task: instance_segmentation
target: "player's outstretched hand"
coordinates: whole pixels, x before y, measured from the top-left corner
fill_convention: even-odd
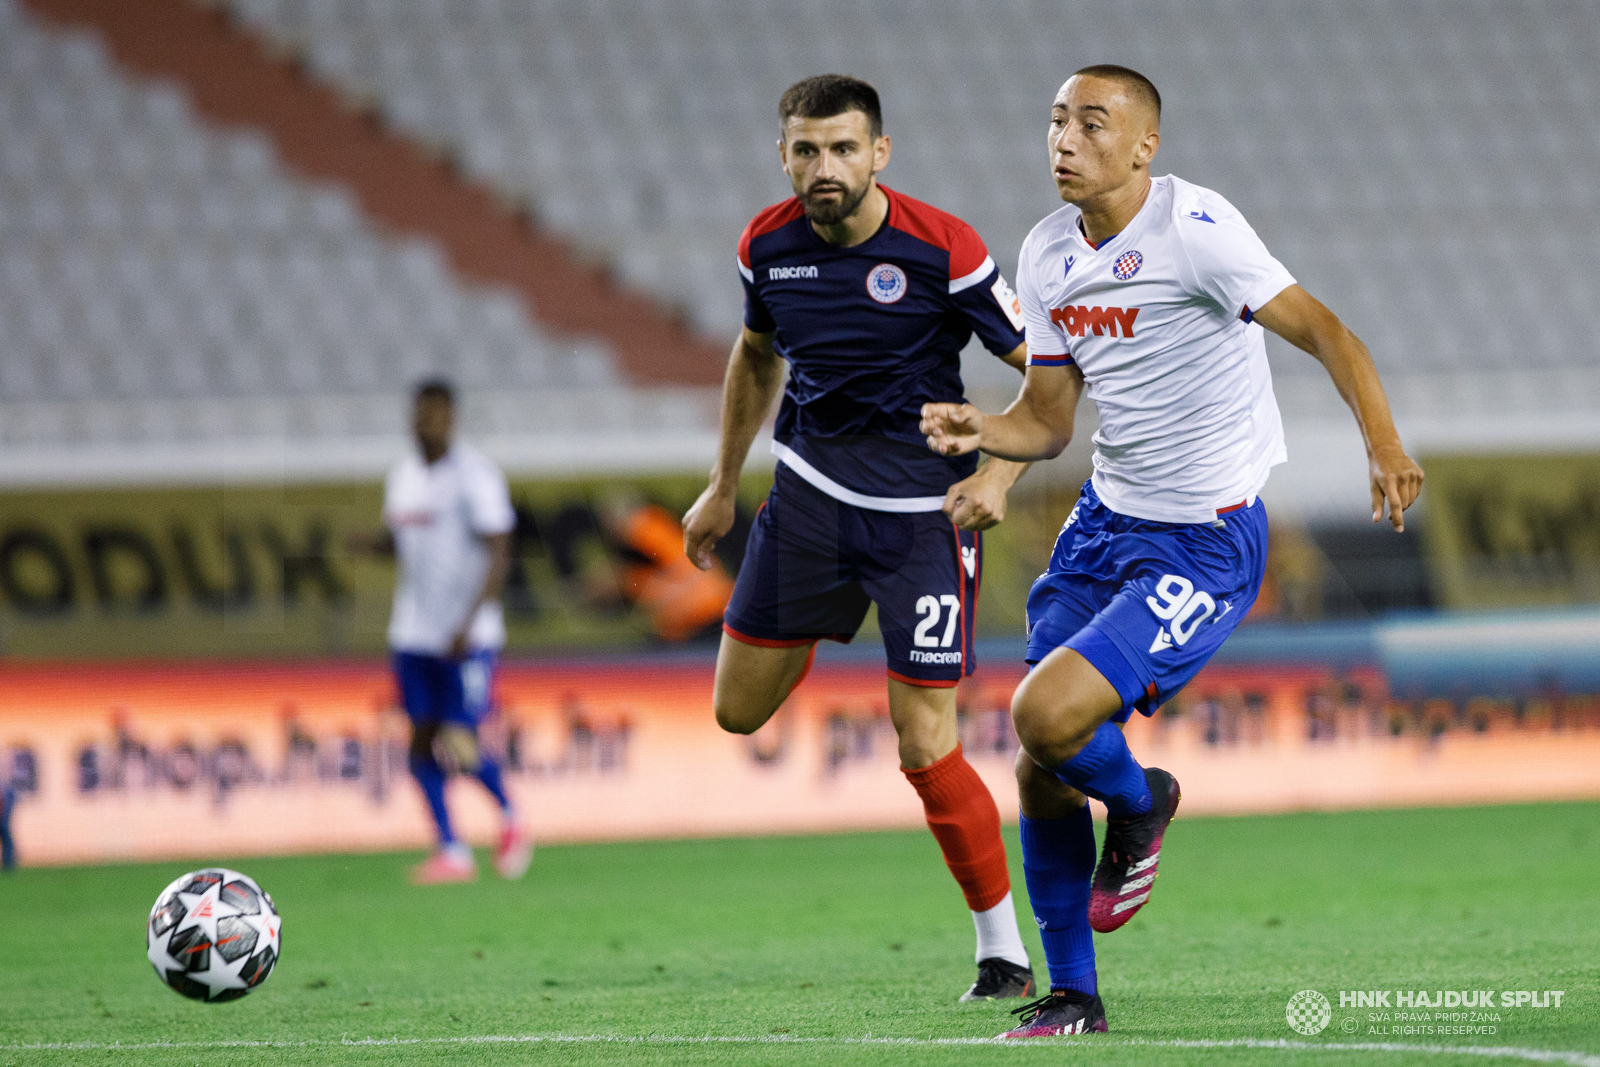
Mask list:
[[[986,464],[973,475],[950,487],[944,501],[943,510],[955,525],[964,530],[975,531],[986,530],[1000,523],[1005,518],[1009,481],[992,477],[993,464]]]
[[[930,403],[922,405],[920,429],[926,436],[929,448],[942,455],[962,455],[978,449],[984,416],[978,409],[969,404]]]
[[[729,532],[735,519],[736,499],[732,493],[721,492],[714,486],[708,486],[686,514],[683,521],[685,550],[687,557],[701,570],[710,570],[715,562],[713,551],[717,542]]]
[[[1403,512],[1418,498],[1424,479],[1424,471],[1398,446],[1376,449],[1371,456],[1369,464],[1373,510],[1372,521],[1376,523],[1382,521],[1386,503],[1393,528],[1398,532],[1404,530]]]

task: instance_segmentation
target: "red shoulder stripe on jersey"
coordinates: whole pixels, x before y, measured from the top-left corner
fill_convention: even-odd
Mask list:
[[[770,206],[757,214],[746,226],[739,240],[737,253],[739,261],[747,269],[751,267],[749,255],[749,245],[752,239],[773,231],[789,223],[803,214],[803,208],[798,198],[792,197],[787,200]]]
[[[889,225],[931,245],[949,251],[949,276],[952,280],[962,278],[977,270],[989,255],[981,238],[969,224],[957,217],[916,199],[893,191],[880,184],[890,199]]]

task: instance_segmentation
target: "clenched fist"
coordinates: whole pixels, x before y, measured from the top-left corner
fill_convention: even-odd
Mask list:
[[[715,486],[708,486],[683,518],[685,554],[697,568],[703,571],[710,570],[715,563],[714,550],[717,542],[729,532],[736,518],[736,493],[729,491],[721,491]]]

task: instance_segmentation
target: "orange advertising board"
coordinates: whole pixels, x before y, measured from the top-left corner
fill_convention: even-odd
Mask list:
[[[340,664],[7,666],[0,675],[0,754],[20,795],[12,827],[24,863],[47,864],[425,847],[430,838],[424,806],[406,771],[407,725],[382,662]],[[563,841],[820,831],[921,825],[921,803],[899,772],[880,666],[821,663],[771,724],[750,738],[722,733],[710,715],[711,664],[634,662],[506,665],[500,677],[498,713],[484,734],[508,765],[510,788],[539,841]],[[1600,797],[1600,705],[1591,699],[1516,710],[1475,703],[1472,710],[1392,704],[1375,675],[1332,677],[1324,670],[1211,668],[1156,720],[1135,719],[1128,731],[1136,755],[1173,771],[1183,783],[1185,814]],[[1011,768],[1017,745],[1006,708],[1020,668],[987,668],[961,688],[964,750],[1009,819],[1017,812]],[[475,782],[456,780],[450,796],[467,837],[489,841],[497,815]]]

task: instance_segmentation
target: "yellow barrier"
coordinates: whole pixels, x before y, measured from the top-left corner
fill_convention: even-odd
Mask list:
[[[0,494],[0,652],[10,658],[65,659],[324,656],[382,653],[393,582],[393,564],[348,556],[343,549],[349,531],[379,527],[382,493],[377,482],[276,487],[248,486],[15,491]],[[626,565],[601,542],[597,517],[611,507],[652,501],[681,516],[705,485],[701,475],[566,481],[512,480],[511,491],[519,522],[505,604],[511,649],[643,645],[653,640],[650,618],[625,603]],[[985,535],[985,572],[976,624],[983,634],[1021,634],[1028,586],[1042,568],[1075,494],[1048,487],[1015,495],[1007,523]],[[742,483],[740,503],[748,520],[770,487],[770,474],[751,474]],[[726,539],[731,561],[742,555],[744,526]]]
[[[392,563],[351,557],[343,551],[348,532],[381,525],[382,489],[376,482],[276,487],[258,486],[19,491],[0,494],[0,650],[9,657],[71,659],[381,653],[393,586]],[[512,496],[519,513],[518,550],[505,600],[512,647],[636,644],[649,639],[648,620],[593,594],[610,586],[613,601],[621,578],[599,541],[593,510],[614,499],[655,498],[680,514],[695,499],[703,478],[661,478],[588,482],[512,482]],[[565,582],[558,576],[545,539],[561,521],[579,573]],[[751,513],[767,487],[759,476],[748,480],[744,498]]]
[[[1600,457],[1567,455],[1427,457],[1427,520],[1423,527],[1434,584],[1446,606],[1464,608],[1573,605],[1600,602]]]

